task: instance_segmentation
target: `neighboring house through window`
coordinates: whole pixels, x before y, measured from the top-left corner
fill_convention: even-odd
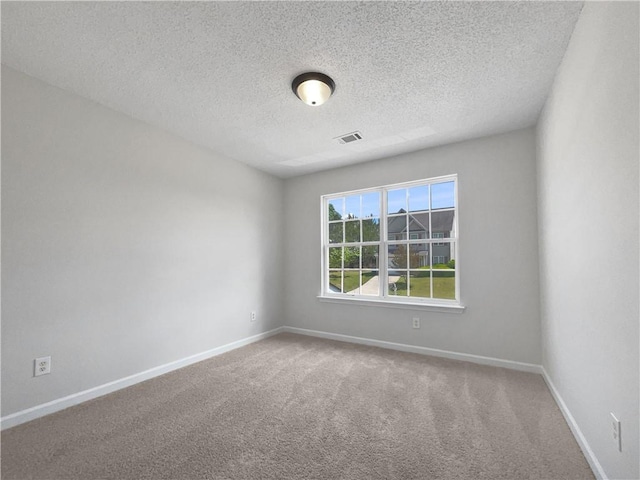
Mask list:
[[[393,302],[436,304],[459,304],[459,280],[456,269],[457,247],[457,175],[442,177],[323,196],[322,245],[322,296],[369,298]]]

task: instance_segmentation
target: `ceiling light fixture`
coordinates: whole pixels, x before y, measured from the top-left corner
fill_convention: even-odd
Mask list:
[[[335,82],[328,76],[318,72],[308,72],[300,75],[295,78],[292,83],[292,88],[297,97],[301,99],[305,103],[311,106],[318,106],[323,104],[332,94],[335,88]]]

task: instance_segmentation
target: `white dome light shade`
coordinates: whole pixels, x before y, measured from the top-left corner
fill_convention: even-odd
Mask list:
[[[307,80],[299,85],[297,89],[297,94],[300,99],[308,105],[317,106],[323,104],[328,99],[331,94],[331,90],[328,85],[318,80]]]
[[[333,92],[335,84],[331,78],[321,73],[315,72],[308,72],[300,75],[293,80],[292,87],[295,94],[305,103],[311,106],[319,106],[326,102]]]

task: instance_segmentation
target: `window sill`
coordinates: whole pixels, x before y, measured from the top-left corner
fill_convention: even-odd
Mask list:
[[[377,307],[402,309],[417,310],[423,310],[447,313],[463,313],[466,307],[464,305],[448,304],[439,304],[419,302],[403,302],[380,299],[370,299],[358,297],[318,296],[318,301],[323,302],[344,304],[359,305]]]

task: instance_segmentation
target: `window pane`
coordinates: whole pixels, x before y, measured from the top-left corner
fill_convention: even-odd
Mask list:
[[[398,213],[403,213],[407,211],[407,203],[406,199],[407,191],[406,189],[400,189],[398,190],[392,190],[388,191],[387,204],[387,210],[389,214]]]
[[[380,293],[379,275],[378,271],[366,270],[362,271],[361,278],[361,285],[360,294],[365,295],[373,295],[378,296]]]
[[[431,281],[430,270],[426,269],[419,271],[414,271],[410,272],[409,287],[410,297],[431,298]]]
[[[344,293],[355,294],[359,294],[360,290],[360,270],[354,271],[343,271],[343,289]]]
[[[428,266],[429,257],[428,248],[428,244],[411,244],[409,247],[409,264],[410,268],[414,269]]]
[[[388,237],[389,240],[407,240],[407,234],[406,229],[407,219],[406,215],[388,217],[387,227]]]
[[[389,289],[389,296],[407,296],[407,282],[406,284],[407,272],[405,271],[389,270],[388,275]]]
[[[343,255],[342,253],[343,247],[329,247],[329,268],[342,268],[342,259]]]
[[[443,299],[455,299],[455,269],[438,269],[434,268],[432,272],[433,280],[433,297]]]
[[[414,187],[409,189],[409,210],[407,211],[413,212],[424,211],[429,209],[429,185]]]
[[[431,225],[433,238],[450,238],[454,234],[455,214],[453,210],[447,210],[445,211],[435,211],[431,213]]]
[[[373,192],[362,195],[362,203],[361,212],[362,218],[376,217],[380,216],[380,192]]]
[[[329,243],[343,243],[343,222],[339,222],[335,223],[329,223]]]
[[[338,199],[333,199],[329,201],[328,206],[328,219],[329,221],[342,219],[344,214],[344,198],[336,198]]]
[[[362,249],[362,268],[373,268],[378,269],[379,247],[377,246],[363,246]]]
[[[449,242],[439,242],[432,244],[432,262],[434,266],[440,265],[444,268],[452,258],[455,258],[455,253],[453,250],[454,244]]]
[[[395,269],[403,269],[407,268],[407,257],[408,253],[406,244],[399,244],[395,245],[388,245],[388,267]]]
[[[342,271],[329,271],[329,290],[334,293],[338,293],[342,292]]]
[[[445,182],[431,185],[431,203],[432,209],[450,208],[454,207],[454,182]]]
[[[360,220],[345,221],[345,242],[350,243],[356,242],[360,242]]]
[[[344,247],[344,268],[360,268],[360,247]]]
[[[353,219],[360,218],[361,215],[360,210],[360,200],[361,196],[359,195],[352,196],[346,197],[346,202],[345,213],[347,219]]]
[[[421,238],[429,238],[429,218],[430,214],[427,212],[423,213],[409,214],[409,239]],[[440,213],[447,213],[445,212],[437,212]]]
[[[363,241],[380,241],[380,218],[371,218],[369,219],[362,220],[362,227]]]

